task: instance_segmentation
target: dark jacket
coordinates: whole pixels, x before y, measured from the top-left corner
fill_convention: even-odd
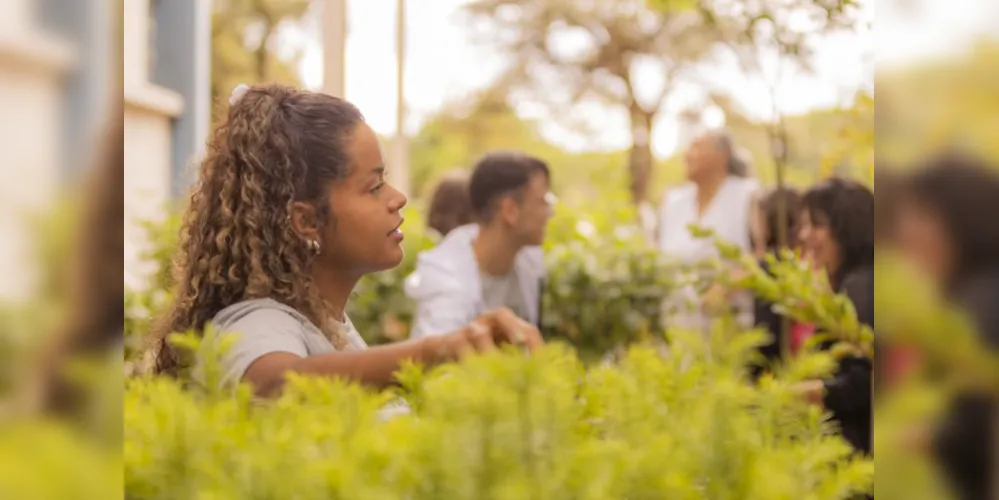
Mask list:
[[[993,400],[986,396],[974,393],[964,393],[954,398],[944,419],[936,430],[933,441],[933,451],[953,490],[961,500],[986,500],[991,498],[994,453],[996,410]],[[958,291],[957,301],[966,310],[982,336],[981,341],[993,350],[999,348],[999,271],[978,277]]]
[[[840,359],[839,365],[833,376],[825,382],[826,393],[823,404],[833,415],[833,419],[839,424],[843,437],[857,449],[867,454],[871,454],[871,413],[873,364],[870,359],[853,357]],[[873,266],[863,266],[845,275],[837,291],[846,295],[855,308],[860,322],[873,328],[874,322],[874,275]],[[750,374],[756,380],[766,368],[780,359],[783,339],[781,334],[784,317],[773,311],[773,304],[757,298],[754,307],[756,326],[768,330],[773,340],[759,349],[764,364],[755,364],[750,367]],[[767,270],[766,263],[761,263],[762,269]],[[825,348],[832,347],[830,342]]]
[[[870,358],[846,357],[839,361],[839,365],[833,376],[825,382],[824,406],[831,412],[835,421],[839,423],[843,437],[857,449],[871,455],[872,391],[873,364]],[[846,295],[856,309],[860,323],[874,328],[874,273],[873,266],[864,266],[847,274],[838,288],[838,292]]]
[[[784,339],[782,335],[782,324],[785,318],[773,310],[773,303],[757,297],[754,301],[754,323],[757,328],[763,329],[769,333],[772,341],[760,347],[758,353],[760,357],[759,362],[752,364],[748,369],[753,380],[757,380],[766,370],[780,360]],[[769,264],[764,260],[759,263],[762,270],[769,274]]]

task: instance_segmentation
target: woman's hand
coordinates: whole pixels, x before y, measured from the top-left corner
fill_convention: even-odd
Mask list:
[[[500,345],[507,344],[521,345],[528,351],[534,350],[545,343],[536,327],[518,317],[507,308],[501,308],[484,314],[471,323],[454,332],[441,336],[429,337],[424,340],[424,359],[432,364],[436,364],[459,360],[472,353],[482,353],[494,350]]]
[[[796,384],[792,387],[792,391],[799,397],[810,403],[821,407],[824,404],[825,386],[822,380],[807,380]]]
[[[719,315],[724,313],[730,306],[730,300],[731,292],[724,286],[718,283],[714,283],[701,296],[702,307],[707,314],[714,315]]]

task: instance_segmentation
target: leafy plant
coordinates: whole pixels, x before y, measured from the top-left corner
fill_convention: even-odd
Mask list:
[[[855,308],[846,295],[833,293],[825,274],[816,271],[795,252],[786,251],[766,256],[768,269],[764,270],[754,256],[744,253],[736,246],[717,237],[711,230],[693,226],[692,231],[695,237],[711,239],[719,253],[720,261],[716,263],[719,271],[716,276],[719,283],[751,290],[756,296],[774,304],[775,311],[784,316],[816,326],[823,333],[812,340],[834,340],[832,351],[838,358],[849,354],[873,358],[873,329],[859,322]]]
[[[177,381],[146,377],[130,380],[125,398],[125,490],[128,498],[334,498],[479,499],[682,498],[699,499],[846,498],[873,488],[873,461],[851,455],[849,446],[832,432],[820,411],[799,401],[789,389],[795,378],[782,373],[758,387],[745,381],[745,359],[762,340],[762,335],[720,330],[711,338],[677,333],[670,338],[671,351],[664,355],[648,347],[633,347],[618,366],[587,367],[564,345],[553,344],[528,356],[510,349],[425,371],[411,365],[404,370],[404,390],[377,393],[337,380],[295,377],[281,398],[265,405],[254,402],[245,387],[232,395],[184,390]],[[385,419],[382,409],[399,395],[412,400],[410,413]]]
[[[126,342],[125,360],[133,360],[146,347],[144,341],[146,335],[150,332],[153,321],[162,314],[170,302],[173,289],[172,262],[179,240],[181,224],[181,214],[175,211],[170,213],[162,222],[148,222],[144,224],[149,242],[148,250],[142,255],[142,259],[151,264],[153,272],[147,279],[145,286],[139,289],[126,289],[124,300],[125,309],[124,326]]]

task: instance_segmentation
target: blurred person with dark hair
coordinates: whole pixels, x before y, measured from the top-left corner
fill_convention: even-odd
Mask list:
[[[750,177],[748,162],[738,150],[732,137],[727,131],[715,130],[701,135],[691,143],[684,155],[688,183],[666,192],[663,198],[658,235],[659,248],[664,254],[688,263],[694,263],[715,257],[717,253],[712,241],[696,237],[689,232],[689,225],[696,225],[714,231],[715,235],[735,245],[745,252],[752,252],[752,214],[757,194],[758,182]],[[751,322],[752,298],[748,293],[724,290],[718,286],[710,289],[699,298],[695,290],[686,287],[672,294],[667,301],[667,320],[677,326],[706,331],[710,318],[709,310],[715,303],[733,307],[747,323]]]
[[[892,243],[896,222],[896,216],[901,180],[898,175],[893,173],[882,167],[876,167],[874,174],[874,180],[877,191],[875,206],[875,237],[878,243]]]
[[[79,358],[93,358],[121,352],[124,348],[124,285],[121,278],[123,253],[124,203],[121,194],[124,183],[124,158],[121,146],[124,136],[123,116],[119,108],[109,115],[112,119],[101,150],[86,183],[85,202],[70,274],[67,281],[69,291],[69,309],[66,322],[45,350],[41,364],[41,410],[59,415],[71,416],[79,412],[85,400],[84,389],[65,373],[68,363]]]
[[[772,188],[758,200],[753,214],[754,232],[753,238],[756,245],[756,255],[761,258],[766,254],[776,252],[782,248],[778,240],[780,226],[784,226],[784,230],[787,238],[785,248],[797,248],[797,221],[802,201],[802,196],[795,188]],[[784,219],[781,220],[780,206],[783,202],[784,208]]]
[[[999,215],[999,176],[991,166],[976,158],[948,154],[933,159],[912,173],[903,184],[897,216],[897,246],[915,266],[935,283],[944,297],[967,312],[977,328],[985,345],[993,350],[999,347]],[[933,436],[931,447],[961,499],[973,500],[990,498],[995,489],[993,484],[996,407],[993,398],[969,392],[960,395],[954,400],[946,417]]]
[[[290,374],[344,379],[377,388],[392,385],[399,366],[408,360],[430,366],[461,359],[467,354],[496,348],[496,344],[513,343],[536,347],[542,342],[535,328],[502,309],[470,320],[435,338],[368,347],[347,316],[348,301],[357,282],[365,275],[395,267],[403,260],[402,210],[408,199],[387,182],[385,162],[378,138],[355,105],[334,96],[274,84],[239,86],[233,92],[227,114],[215,125],[184,219],[174,272],[177,287],[171,307],[155,333],[157,372],[173,375],[185,366],[179,352],[168,340],[171,333],[194,331],[206,336],[196,357],[194,376],[199,383],[208,383],[203,367],[222,338],[233,341],[219,359],[221,380],[211,382],[229,388],[240,382],[248,383],[259,396],[280,395]]]
[[[764,270],[768,268],[765,258],[766,254],[777,254],[783,249],[797,249],[797,221],[801,208],[802,198],[800,193],[792,188],[771,189],[759,200],[753,214],[754,228],[754,240],[758,244],[757,255]],[[756,297],[754,301],[754,321],[756,326],[770,333],[772,341],[761,347],[762,364],[754,364],[751,368],[751,374],[754,379],[759,377],[767,367],[780,360],[783,350],[785,317],[773,311],[774,304]],[[812,330],[809,325],[790,323],[791,344],[786,347],[793,351]],[[786,245],[782,247],[779,241],[779,229],[782,224],[787,239]]]
[[[832,289],[837,293],[843,294],[853,303],[859,322],[874,328],[874,220],[875,204],[873,192],[861,184],[850,180],[835,178],[824,181],[808,190],[803,197],[799,233],[799,241],[805,257],[826,274]],[[798,386],[804,396],[832,412],[834,420],[838,422],[843,436],[858,450],[871,454],[871,389],[873,362],[870,358],[848,355],[839,359],[837,371],[827,380],[806,382]]]
[[[419,255],[416,271],[405,281],[406,294],[418,303],[411,336],[416,337],[432,336],[445,332],[487,310],[499,307],[508,307],[524,320],[538,325],[540,312],[540,288],[544,273],[541,246],[551,213],[553,197],[550,192],[550,173],[547,164],[540,159],[516,152],[494,152],[486,155],[475,166],[469,182],[470,203],[478,223],[458,227],[451,231],[439,245]]]
[[[469,176],[463,171],[459,170],[446,174],[438,183],[431,195],[427,223],[428,227],[436,232],[441,238],[445,237],[455,228],[473,223],[474,219],[469,191]]]
[[[899,174],[894,173],[883,167],[875,167],[874,179],[877,190],[875,210],[875,237],[876,245],[894,246],[900,193],[904,179]],[[879,360],[875,369],[876,391],[883,386],[890,387],[906,377],[918,363],[918,352],[910,346],[895,343],[883,345],[879,342],[875,342],[875,357]]]

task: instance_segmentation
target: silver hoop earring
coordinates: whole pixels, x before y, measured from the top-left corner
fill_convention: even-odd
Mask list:
[[[321,251],[320,244],[318,240],[312,240],[308,242],[308,246],[311,252],[315,255],[319,255],[320,251]]]

